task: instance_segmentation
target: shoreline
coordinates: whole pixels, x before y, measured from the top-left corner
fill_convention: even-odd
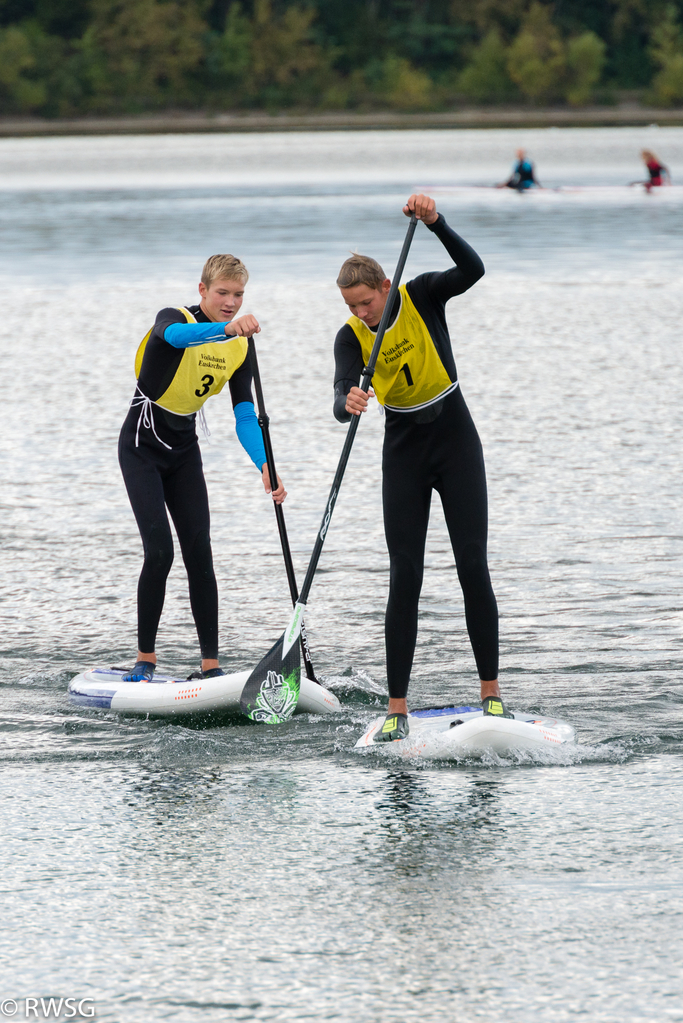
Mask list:
[[[445,112],[407,113],[384,111],[369,113],[334,112],[269,114],[262,112],[234,113],[180,112],[176,111],[121,117],[89,117],[68,119],[24,118],[0,118],[0,138],[78,135],[98,135],[315,131],[457,129],[575,127],[604,127],[683,126],[683,108],[673,109],[650,108],[625,103],[612,107],[593,107],[576,110],[564,108],[497,108],[469,107]]]

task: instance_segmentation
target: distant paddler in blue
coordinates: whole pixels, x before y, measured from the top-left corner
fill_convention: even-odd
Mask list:
[[[138,586],[138,661],[123,681],[151,681],[157,661],[155,650],[157,631],[165,596],[166,581],[175,555],[168,513],[173,520],[188,577],[190,601],[201,650],[201,678],[223,675],[218,658],[218,596],[212,557],[208,498],[196,428],[197,418],[207,434],[203,404],[229,384],[239,441],[261,474],[266,493],[272,493],[262,435],[254,409],[247,337],[260,331],[258,320],[251,313],[235,318],[242,305],[249,272],[238,258],[225,254],[212,256],[204,266],[199,284],[200,304],[162,309],[138,349],[135,364],[137,384],[119,439],[119,459],[127,490],[143,542],[144,560]],[[279,478],[272,497],[278,504],[285,500],[286,492]]]
[[[535,176],[535,172],[533,163],[527,159],[525,149],[517,149],[517,160],[510,178],[496,187],[501,188],[505,187],[522,192],[535,187],[541,187]]]
[[[498,613],[487,562],[487,490],[481,442],[460,389],[445,314],[446,301],[469,290],[484,274],[483,262],[471,246],[449,227],[430,196],[413,194],[402,209],[408,218],[413,213],[442,244],[454,265],[445,270],[423,273],[399,288],[374,372],[372,391],[362,391],[358,385],[371,352],[392,284],[379,264],[369,256],[353,255],[342,265],[337,282],[351,315],[335,337],[335,416],[341,423],[366,411],[369,399],[375,395],[386,411],[382,492],[385,533],[390,563],[389,595],[385,621],[385,634],[389,699],[387,718],[374,741],[392,741],[408,735],[407,696],[417,637],[419,599],[423,578],[425,545],[433,490],[440,495],[464,599],[466,623],[480,679],[483,712],[507,717],[498,683]]]

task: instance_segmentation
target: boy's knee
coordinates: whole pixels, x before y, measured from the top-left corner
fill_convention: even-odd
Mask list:
[[[465,546],[456,559],[456,565],[459,579],[463,587],[489,584],[490,580],[486,553],[480,545],[472,543]]]
[[[154,525],[144,545],[145,559],[145,565],[157,575],[167,576],[170,571],[174,557],[173,542],[169,531]]]
[[[392,555],[390,562],[390,585],[392,601],[400,605],[409,605],[419,597],[423,576],[423,566],[408,555],[402,554]]]
[[[213,576],[213,562],[210,535],[208,530],[201,530],[197,535],[193,544],[190,555],[195,566],[202,576],[209,578]]]

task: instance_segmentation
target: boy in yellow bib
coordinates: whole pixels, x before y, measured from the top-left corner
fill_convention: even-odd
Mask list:
[[[200,643],[202,677],[221,675],[218,657],[218,597],[210,544],[208,500],[196,430],[197,415],[203,425],[203,404],[229,384],[239,440],[261,473],[266,492],[271,492],[261,431],[254,410],[246,336],[260,332],[258,321],[251,313],[235,319],[242,304],[248,274],[243,262],[230,255],[215,255],[206,262],[199,287],[200,305],[162,309],[139,347],[135,363],[137,386],[119,439],[119,459],[126,486],[143,542],[144,562],[138,585],[138,662],[124,681],[150,681],[156,665],[155,641],[164,600],[166,581],[173,559],[173,543],[167,510],[173,520],[188,576],[191,607]],[[280,504],[287,495],[279,479],[272,498]]]
[[[407,695],[417,636],[418,606],[424,568],[424,553],[432,490],[440,494],[464,598],[467,627],[480,678],[483,713],[509,716],[501,700],[498,682],[498,613],[487,564],[487,499],[484,463],[479,437],[460,390],[445,315],[445,302],[467,290],[483,276],[484,266],[476,252],[449,227],[429,196],[412,194],[403,210],[407,217],[414,213],[440,240],[455,264],[450,270],[423,274],[400,287],[368,394],[357,386],[367,364],[391,285],[379,264],[368,256],[351,256],[342,266],[337,282],[351,315],[335,340],[335,417],[341,422],[366,411],[369,397],[376,396],[387,412],[383,456],[383,506],[386,539],[390,558],[390,588],[385,624],[389,701],[387,718],[375,741],[390,741],[408,735]]]

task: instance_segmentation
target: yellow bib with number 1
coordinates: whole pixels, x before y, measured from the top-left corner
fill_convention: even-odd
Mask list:
[[[429,405],[454,386],[442,363],[428,329],[408,293],[405,285],[401,285],[399,291],[401,302],[398,314],[393,324],[385,333],[372,382],[372,386],[380,403],[389,409],[405,412]],[[347,322],[359,340],[366,366],[370,357],[376,335],[357,316],[351,316]]]

